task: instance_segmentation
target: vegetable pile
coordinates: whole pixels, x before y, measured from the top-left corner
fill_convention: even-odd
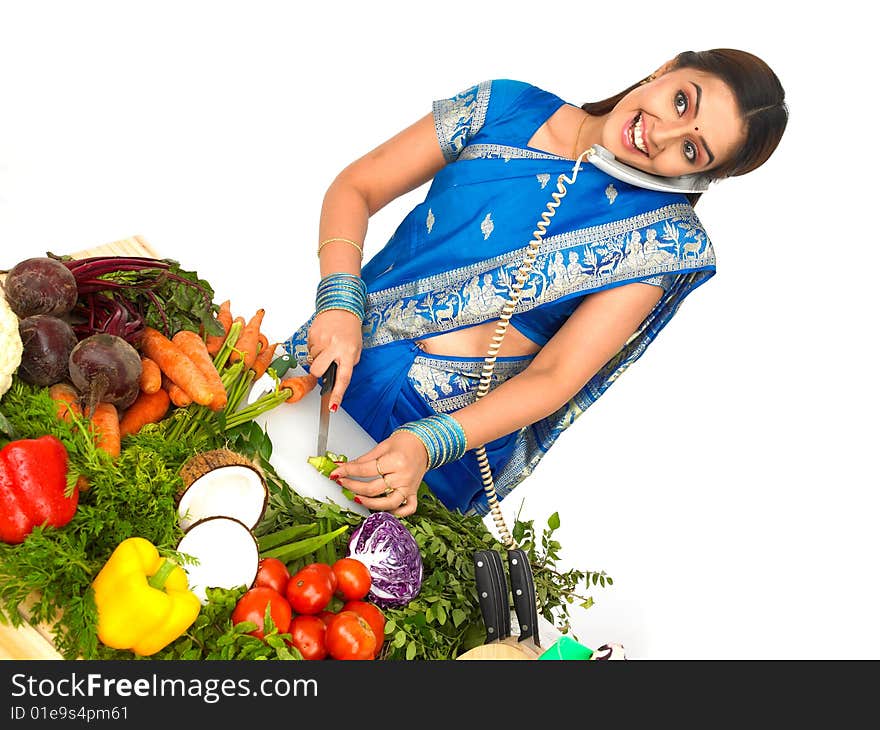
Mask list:
[[[381,512],[368,517],[300,495],[272,469],[272,440],[253,418],[270,409],[298,401],[318,383],[312,375],[281,378],[271,366],[279,348],[260,331],[265,311],[235,317],[229,301],[214,305],[212,286],[170,259],[103,257],[80,261],[51,255],[22,262],[7,273],[0,303],[0,469],[0,622],[48,624],[59,652],[69,659],[450,659],[486,640],[470,559],[475,550],[501,546],[479,518],[448,511],[422,484],[418,513],[401,520]],[[540,535],[531,522],[516,520],[513,534],[531,558],[541,613],[565,632],[570,604],[588,607],[593,600],[581,590],[612,583],[604,573],[559,570],[558,515]],[[275,386],[248,405],[244,402],[255,380],[268,373]],[[308,460],[325,475],[345,456],[327,453]]]

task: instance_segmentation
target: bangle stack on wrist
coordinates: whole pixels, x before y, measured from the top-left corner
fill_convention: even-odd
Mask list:
[[[365,316],[366,300],[366,284],[360,276],[343,272],[330,274],[322,278],[318,286],[316,297],[316,314],[331,309],[340,309],[348,311],[356,315],[362,322]]]
[[[428,455],[428,471],[461,458],[465,453],[467,444],[464,430],[457,420],[450,415],[444,413],[435,415],[415,421],[409,422],[399,427],[394,432],[403,431],[411,433],[421,440],[425,447]]]

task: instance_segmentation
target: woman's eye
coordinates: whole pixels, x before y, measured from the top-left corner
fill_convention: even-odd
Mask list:
[[[690,141],[685,141],[683,148],[684,154],[686,158],[689,162],[694,162],[697,157],[697,149],[695,145]]]
[[[675,97],[675,106],[679,116],[683,115],[686,111],[688,107],[688,98],[683,91],[679,91]]]

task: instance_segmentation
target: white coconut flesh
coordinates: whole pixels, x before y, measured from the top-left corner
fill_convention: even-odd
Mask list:
[[[254,469],[238,465],[230,465],[211,470],[192,482],[179,501],[178,510],[181,528],[185,531],[194,523],[209,517],[223,516],[237,519],[250,529],[254,529],[264,513],[268,498],[268,492],[264,481]]]
[[[250,588],[255,581],[259,565],[258,545],[251,531],[240,521],[227,517],[209,517],[193,524],[177,544],[177,551],[195,558],[197,563],[186,562],[182,566],[187,575],[189,588],[203,604],[207,602],[206,588],[218,588],[233,589],[242,586]]]

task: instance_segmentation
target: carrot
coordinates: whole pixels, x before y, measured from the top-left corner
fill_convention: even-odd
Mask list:
[[[243,359],[246,369],[251,369],[256,358],[260,332],[260,328],[265,312],[264,308],[260,308],[242,329],[235,347],[230,357],[232,363]]]
[[[171,403],[178,407],[185,407],[189,405],[193,402],[189,395],[185,392],[165,375],[163,375],[162,382],[162,388],[169,396]]]
[[[120,419],[115,405],[105,402],[99,402],[91,416],[91,424],[93,433],[95,437],[96,446],[113,457],[120,456]]]
[[[142,353],[156,362],[162,372],[195,402],[201,405],[209,405],[214,397],[214,392],[207,380],[193,362],[181,350],[177,345],[160,332],[150,327],[146,327],[141,343]]]
[[[254,364],[254,382],[264,374],[274,358],[275,351],[280,343],[270,344],[260,350]]]
[[[120,421],[120,437],[136,434],[146,424],[159,422],[167,413],[171,404],[169,394],[162,388],[152,394],[142,391],[134,402],[124,413]]]
[[[59,419],[67,421],[71,421],[71,413],[75,413],[78,416],[82,417],[82,410],[79,401],[79,394],[70,384],[61,382],[53,385],[49,389],[49,395],[56,404],[57,408],[56,414]],[[76,487],[80,492],[84,492],[88,490],[90,485],[85,477],[80,474],[77,479]]]
[[[193,362],[205,378],[211,387],[214,395],[209,407],[213,411],[219,411],[227,405],[227,393],[222,381],[204,342],[194,331],[181,330],[172,337],[172,342],[179,347],[184,354]]]
[[[57,408],[56,414],[59,419],[69,421],[71,412],[78,416],[82,416],[79,394],[73,386],[67,383],[62,382],[52,385],[49,389],[49,395],[56,404]]]
[[[257,356],[259,357],[260,352],[266,351],[264,350],[269,347],[269,343],[268,338],[261,331],[258,335],[258,343]]]
[[[310,373],[303,375],[294,376],[281,380],[280,385],[281,389],[288,388],[292,391],[292,395],[284,402],[289,403],[294,403],[300,400],[317,385],[318,378]]]
[[[161,372],[157,364],[152,360],[145,356],[141,356],[142,368],[140,382],[140,390],[146,393],[151,394],[157,392],[161,387]]]
[[[220,306],[216,318],[223,328],[225,334],[221,335],[208,335],[206,338],[206,344],[207,350],[213,358],[218,353],[229,332],[232,322],[232,317],[230,307],[230,301],[226,300]]]

